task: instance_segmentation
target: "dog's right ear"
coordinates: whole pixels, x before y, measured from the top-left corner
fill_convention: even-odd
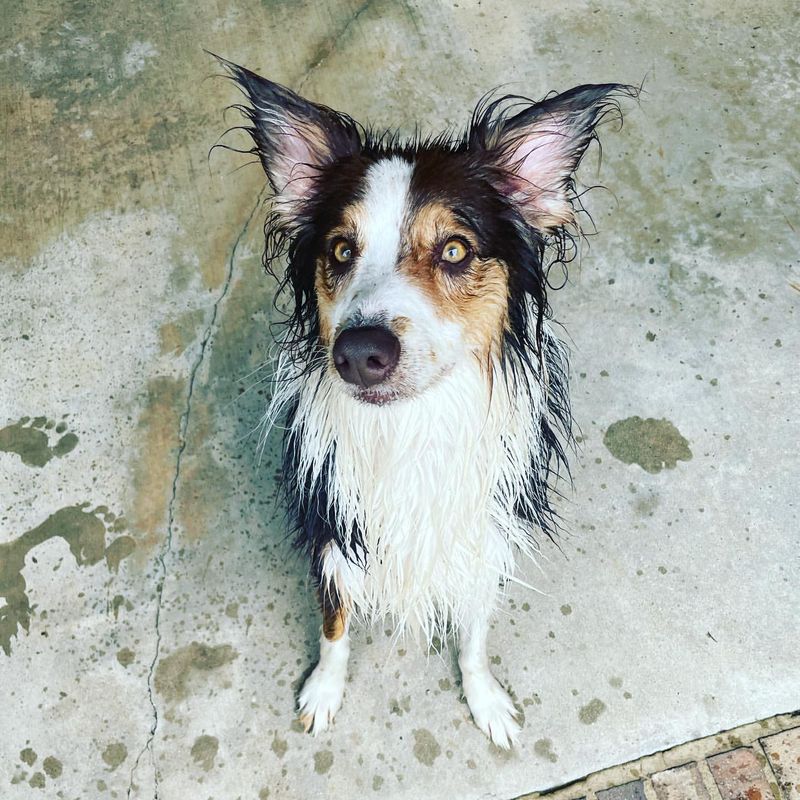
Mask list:
[[[276,196],[276,208],[282,214],[293,216],[301,211],[303,204],[313,197],[320,170],[340,159],[357,153],[361,148],[360,128],[353,119],[324,106],[312,103],[286,88],[222,58],[215,56],[248,98],[249,104],[235,106],[247,116],[252,124],[246,127],[254,142],[253,152],[258,155]]]

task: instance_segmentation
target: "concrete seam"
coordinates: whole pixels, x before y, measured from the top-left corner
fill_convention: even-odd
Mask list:
[[[156,587],[155,631],[156,637],[155,652],[148,671],[147,682],[148,699],[151,707],[153,719],[145,744],[139,753],[131,769],[129,786],[125,797],[130,800],[133,789],[135,775],[144,752],[149,752],[153,765],[154,787],[154,800],[159,800],[158,772],[153,751],[153,744],[159,722],[158,708],[155,701],[153,683],[155,670],[160,654],[162,636],[161,631],[161,614],[163,602],[163,592],[167,574],[166,560],[172,552],[175,520],[175,506],[183,456],[187,443],[187,434],[196,378],[205,358],[209,343],[215,332],[220,308],[232,285],[235,261],[238,248],[263,200],[266,193],[266,187],[260,192],[255,204],[232,246],[226,275],[221,291],[212,308],[211,318],[200,343],[199,353],[190,371],[186,403],[179,422],[179,443],[169,501],[167,507],[167,527],[165,540],[157,558],[159,577]]]
[[[652,775],[641,775],[643,793],[648,800],[658,800],[658,796],[652,783],[651,779]]]
[[[721,794],[705,758],[697,760],[698,771],[711,800],[722,800]]]

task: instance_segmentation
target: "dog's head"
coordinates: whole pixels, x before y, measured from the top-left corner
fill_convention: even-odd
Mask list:
[[[402,142],[395,136],[372,134],[347,116],[311,102],[243,68],[222,61],[250,101],[240,108],[252,121],[248,129],[275,195],[273,216],[268,226],[268,240],[289,249],[286,282],[292,288],[291,344],[307,363],[320,358],[332,374],[340,376],[342,389],[361,401],[380,404],[418,394],[468,359],[490,368],[493,359],[532,358],[540,343],[542,319],[547,312],[543,259],[547,243],[562,248],[575,221],[573,175],[600,121],[616,106],[619,95],[635,95],[634,89],[616,84],[582,86],[538,103],[510,96],[480,103],[464,136]]]

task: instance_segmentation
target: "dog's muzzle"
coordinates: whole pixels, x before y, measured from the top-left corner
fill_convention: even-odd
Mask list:
[[[398,363],[400,352],[400,341],[391,331],[384,327],[367,326],[346,329],[340,333],[335,342],[332,353],[335,366],[343,381],[364,389],[378,385],[388,378]]]

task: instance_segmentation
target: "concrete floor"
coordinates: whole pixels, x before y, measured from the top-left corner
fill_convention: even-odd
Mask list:
[[[0,232],[0,797],[181,798],[419,797],[506,798],[552,786],[668,746],[799,706],[798,359],[800,352],[799,14],[795,3],[712,2],[647,11],[634,3],[389,1],[104,3],[33,0],[3,4],[0,52],[2,126]],[[527,720],[519,746],[510,756],[496,751],[469,722],[450,652],[428,654],[411,642],[397,646],[378,628],[358,636],[344,707],[330,732],[315,741],[293,723],[294,692],[316,653],[317,615],[302,563],[290,559],[276,498],[274,446],[259,465],[253,433],[264,406],[272,284],[260,271],[262,173],[231,153],[207,151],[225,127],[220,110],[238,97],[200,48],[214,50],[363,120],[410,130],[418,119],[431,129],[464,122],[481,93],[500,84],[535,97],[582,82],[647,80],[641,107],[630,105],[623,131],[605,130],[602,167],[593,154],[582,169],[583,182],[607,185],[586,200],[600,232],[553,301],[574,345],[574,408],[583,433],[573,492],[563,509],[571,535],[526,577],[542,594],[515,587],[489,642],[497,676],[512,688]]]

